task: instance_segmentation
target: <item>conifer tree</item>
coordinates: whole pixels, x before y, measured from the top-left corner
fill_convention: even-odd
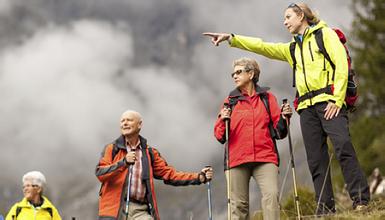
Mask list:
[[[385,158],[383,155],[385,148],[385,12],[385,0],[353,0],[353,4],[354,18],[350,40],[350,44],[353,60],[353,64],[359,78],[359,92],[360,98],[357,111],[351,114],[353,124],[351,128],[351,132],[357,153],[363,167],[368,175],[374,167],[378,167],[382,168],[382,172],[385,172]]]

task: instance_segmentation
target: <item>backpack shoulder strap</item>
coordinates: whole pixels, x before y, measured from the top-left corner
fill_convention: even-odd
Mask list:
[[[238,103],[239,97],[237,96],[238,97],[230,96],[228,98],[229,102],[228,104],[231,110],[233,110],[234,106]]]
[[[53,217],[53,212],[51,207],[47,207],[46,209],[49,214],[50,214],[51,218]]]
[[[17,207],[16,208],[16,213],[15,217],[17,218],[20,213],[22,209],[23,208],[19,206]]]
[[[290,43],[290,53],[293,63],[292,69],[293,71],[293,80],[292,84],[294,88],[296,86],[295,81],[295,77],[296,67],[297,63],[295,55],[296,42],[295,41]]]
[[[261,92],[260,97],[266,109],[269,116],[270,121],[269,122],[269,129],[271,133],[271,137],[274,138],[275,138],[275,132],[272,133],[273,130],[274,132],[272,117],[271,118],[271,113],[269,105],[268,96],[266,93],[262,93]]]
[[[154,158],[153,148],[148,146],[148,149],[150,156],[151,163],[153,166]]]
[[[113,144],[112,155],[112,161],[113,161],[119,150],[117,146],[115,145],[117,144]]]
[[[326,50],[324,43],[323,36],[322,28],[319,29],[315,31],[314,32],[317,45],[320,51],[324,56],[327,61],[329,62],[333,69],[334,70],[336,69],[335,65],[332,61],[327,51]],[[333,80],[334,78],[334,73],[333,75]]]
[[[261,99],[266,109],[269,116],[269,125],[268,125],[271,138],[273,142],[275,151],[277,155],[278,163],[278,167],[280,163],[280,158],[279,153],[277,147],[275,138],[277,137],[275,132],[272,118],[269,103],[268,98],[268,94],[266,93],[261,93],[260,95],[260,99]]]

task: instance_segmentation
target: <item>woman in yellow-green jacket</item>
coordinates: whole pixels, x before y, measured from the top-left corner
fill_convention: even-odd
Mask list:
[[[6,216],[6,220],[62,220],[57,210],[53,205],[47,198],[43,196],[43,188],[46,182],[44,175],[38,171],[29,172],[23,176],[23,192],[24,196],[23,200],[14,204]]]
[[[284,24],[290,33],[294,36],[292,41],[287,43],[268,43],[259,38],[255,38],[225,33],[204,33],[204,35],[211,37],[211,41],[217,46],[224,41],[228,41],[230,46],[253,52],[269,58],[288,62],[291,66],[296,59],[293,76],[299,97],[299,101],[297,109],[300,115],[300,123],[306,151],[309,168],[312,175],[316,196],[317,207],[316,214],[321,215],[335,213],[335,206],[331,180],[329,171],[329,157],[327,143],[327,137],[329,137],[335,149],[337,159],[340,163],[350,196],[353,201],[353,209],[360,210],[365,209],[370,199],[368,183],[357,159],[355,151],[350,138],[348,127],[348,118],[345,104],[345,100],[348,78],[348,65],[346,52],[336,33],[317,17],[307,5],[303,3],[297,4],[291,3],[285,11],[284,18]],[[322,31],[324,46],[333,64],[329,63],[318,47],[315,36],[318,31]],[[295,59],[291,57],[290,45],[295,45],[294,53]]]

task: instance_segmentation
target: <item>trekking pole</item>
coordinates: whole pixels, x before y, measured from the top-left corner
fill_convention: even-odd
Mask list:
[[[229,136],[230,122],[230,118],[227,118],[223,121],[225,121],[225,139],[226,137],[225,153],[226,165],[225,169],[227,173],[226,177],[227,185],[227,197],[228,215],[228,220],[231,220],[231,216],[230,197],[231,181],[230,174],[229,155]],[[225,108],[230,108],[229,104],[227,103],[224,104]]]
[[[208,211],[209,217],[208,215],[208,220],[212,220],[212,205],[211,190],[211,181],[208,181],[207,184],[208,200]],[[212,168],[211,167],[210,165],[208,165],[204,167],[208,168]]]
[[[289,116],[285,115],[286,121],[288,134],[289,146],[290,155],[291,159],[291,163],[293,180],[294,189],[295,203],[297,214],[297,219],[299,220],[301,219],[300,208],[299,198],[297,188],[296,178],[295,167],[294,156],[293,152],[292,141],[290,131],[290,124],[289,120],[290,120]],[[287,99],[283,99],[283,104],[287,104]]]
[[[131,181],[131,177],[133,166],[134,165],[129,165],[128,177],[127,190],[127,196],[125,209],[126,213],[126,220],[128,220],[129,210],[130,194]]]
[[[289,159],[288,162],[286,166],[286,170],[285,173],[281,187],[280,193],[279,196],[279,204],[281,204],[281,202],[283,194],[284,189],[288,175],[290,167],[290,165],[291,161]]]
[[[322,184],[320,195],[318,200],[317,203],[316,213],[315,214],[319,211],[320,206],[321,202],[321,199],[323,195],[324,188],[326,184],[327,178],[330,174],[329,174],[331,162],[332,162],[333,154],[332,152],[329,158],[329,161],[325,177],[323,181],[323,186]],[[323,212],[325,207],[323,206],[322,205]]]

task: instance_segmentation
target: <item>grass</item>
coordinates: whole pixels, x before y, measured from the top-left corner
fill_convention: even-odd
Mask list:
[[[376,197],[369,203],[368,208],[364,211],[359,212],[355,211],[351,208],[351,202],[347,195],[341,193],[336,195],[336,202],[337,212],[335,215],[318,218],[314,215],[314,211],[316,208],[316,204],[314,200],[314,193],[309,190],[305,188],[299,188],[298,191],[300,200],[301,214],[301,219],[306,220],[306,219],[329,220],[378,220],[385,219],[385,197]],[[296,211],[295,210],[293,197],[292,196],[284,202],[281,208],[281,220],[293,220],[297,219]],[[256,212],[251,219],[254,220],[262,220],[262,212]]]

